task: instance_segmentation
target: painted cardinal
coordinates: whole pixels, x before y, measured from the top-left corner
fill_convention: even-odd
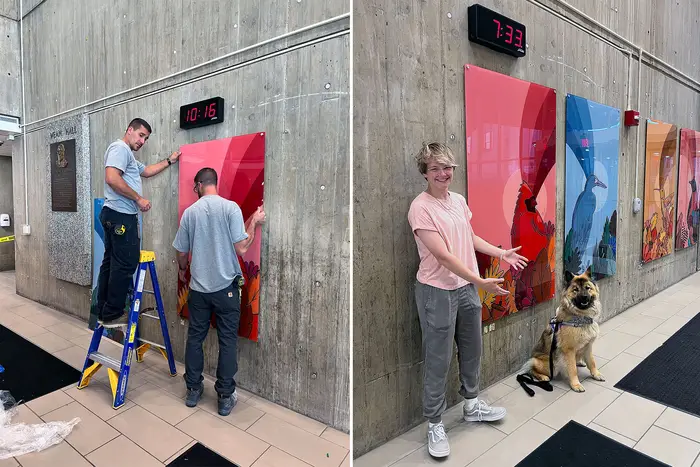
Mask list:
[[[513,245],[519,245],[523,248],[518,252],[530,261],[534,261],[539,253],[548,246],[550,233],[541,216],[536,207],[537,203],[536,198],[533,194],[527,183],[523,182],[520,187],[516,203],[511,231],[511,240]]]
[[[520,143],[520,170],[522,181],[516,202],[511,231],[511,245],[523,247],[519,252],[530,261],[535,261],[542,250],[547,248],[550,238],[553,234],[551,223],[545,224],[540,213],[537,209],[537,198],[549,173],[555,165],[556,153],[556,96],[551,89],[533,85],[529,88],[524,109],[537,109],[536,111],[524,110],[522,118],[522,128],[536,129],[536,131],[523,132]]]

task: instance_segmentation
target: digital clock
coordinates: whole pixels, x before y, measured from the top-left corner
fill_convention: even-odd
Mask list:
[[[469,40],[497,51],[511,55],[515,57],[523,57],[526,53],[526,29],[524,25],[504,16],[481,5],[474,4],[468,8]]]
[[[180,107],[180,128],[185,129],[195,128],[224,122],[224,99],[220,97],[216,97],[205,100],[185,105]]]

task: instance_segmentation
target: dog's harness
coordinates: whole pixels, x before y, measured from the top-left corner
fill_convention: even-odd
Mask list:
[[[593,324],[593,318],[585,316],[575,316],[567,321],[557,321],[556,318],[552,318],[549,323],[552,330],[552,341],[550,349],[549,362],[550,380],[554,378],[554,355],[557,345],[557,341],[556,336],[561,326],[581,327]],[[537,386],[549,392],[553,392],[553,387],[549,381],[537,381],[528,374],[521,374],[516,376],[516,379],[521,386],[525,390],[527,394],[533,397],[535,393],[533,389],[529,388],[527,384]]]

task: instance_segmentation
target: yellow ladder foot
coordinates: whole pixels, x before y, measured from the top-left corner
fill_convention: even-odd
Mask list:
[[[99,363],[95,362],[89,368],[85,370],[81,378],[80,385],[79,383],[78,389],[82,389],[88,386],[90,382],[92,376],[103,366]]]

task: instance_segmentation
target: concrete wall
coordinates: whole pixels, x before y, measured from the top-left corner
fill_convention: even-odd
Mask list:
[[[20,69],[20,46],[19,23],[13,19],[5,16],[2,9],[6,6],[0,2],[0,114],[19,116],[21,112],[21,92]]]
[[[0,0],[0,16],[2,16],[9,19],[16,20],[18,19],[19,11],[19,0]]]
[[[241,387],[342,430],[349,430],[349,122],[349,18],[261,45],[256,44],[350,11],[348,1],[315,2],[158,0],[151,2],[92,0],[46,0],[25,18],[27,109],[30,123],[99,99],[85,109],[90,115],[93,197],[103,195],[103,154],[109,144],[122,135],[129,120],[137,115],[151,122],[155,132],[137,157],[145,163],[157,162],[183,144],[266,131],[265,205],[268,221],[263,229],[260,343],[240,340],[238,381]],[[89,310],[90,290],[49,277],[44,206],[49,187],[30,181],[28,204],[32,235],[17,240],[17,291],[21,294],[87,321]],[[144,215],[144,249],[155,249],[160,283],[176,358],[183,360],[187,326],[176,316],[177,267],[171,245],[177,228],[178,166],[144,182],[144,196],[152,201],[153,209]],[[179,106],[218,95],[227,100],[225,123],[188,131],[179,130]],[[30,125],[27,140],[29,177],[41,180],[49,169],[42,154],[46,122]],[[244,53],[115,98],[105,97],[251,45]],[[15,203],[18,223],[24,223],[23,158],[14,156]],[[205,371],[214,374],[218,350],[214,331],[205,343]],[[159,330],[144,323],[145,338],[158,339]],[[16,144],[15,155],[21,154],[22,144]],[[201,79],[183,86],[185,80]]]
[[[14,235],[14,216],[13,197],[12,168],[12,158],[5,156],[0,156],[0,213],[10,214],[11,223],[11,227],[0,227],[0,238],[12,235]],[[0,245],[0,271],[14,270],[15,266],[15,242],[2,242]]]
[[[419,259],[406,217],[411,200],[426,186],[412,159],[424,141],[445,141],[463,161],[465,152],[464,65],[468,63],[557,89],[557,291],[561,290],[564,217],[565,95],[571,93],[622,109],[626,108],[627,57],[619,51],[526,0],[483,0],[479,2],[527,25],[527,57],[516,60],[468,42],[467,7],[474,2],[361,0],[354,3],[354,210],[353,262],[354,314],[353,428],[355,457],[422,422],[422,375],[421,334],[414,302],[413,285]],[[644,183],[644,134],[640,140],[640,167],[635,167],[636,134],[646,128],[622,129],[621,138],[617,275],[600,282],[605,320],[696,271],[696,247],[641,266],[642,216],[631,213],[635,177],[639,180],[641,197]],[[698,80],[700,76],[699,36],[687,33],[697,29],[700,4],[693,0],[649,3],[627,0],[621,2],[577,0],[572,4]],[[487,386],[518,369],[556,308],[556,299],[496,322],[496,330],[484,336],[481,386]],[[700,130],[700,93],[668,75],[643,65],[641,90],[641,119],[649,117]],[[466,164],[460,163],[451,188],[466,195]],[[449,394],[450,406],[458,401],[456,369],[453,364]],[[555,1],[543,0],[544,4],[582,21]],[[637,77],[633,66],[632,97],[636,103]]]

